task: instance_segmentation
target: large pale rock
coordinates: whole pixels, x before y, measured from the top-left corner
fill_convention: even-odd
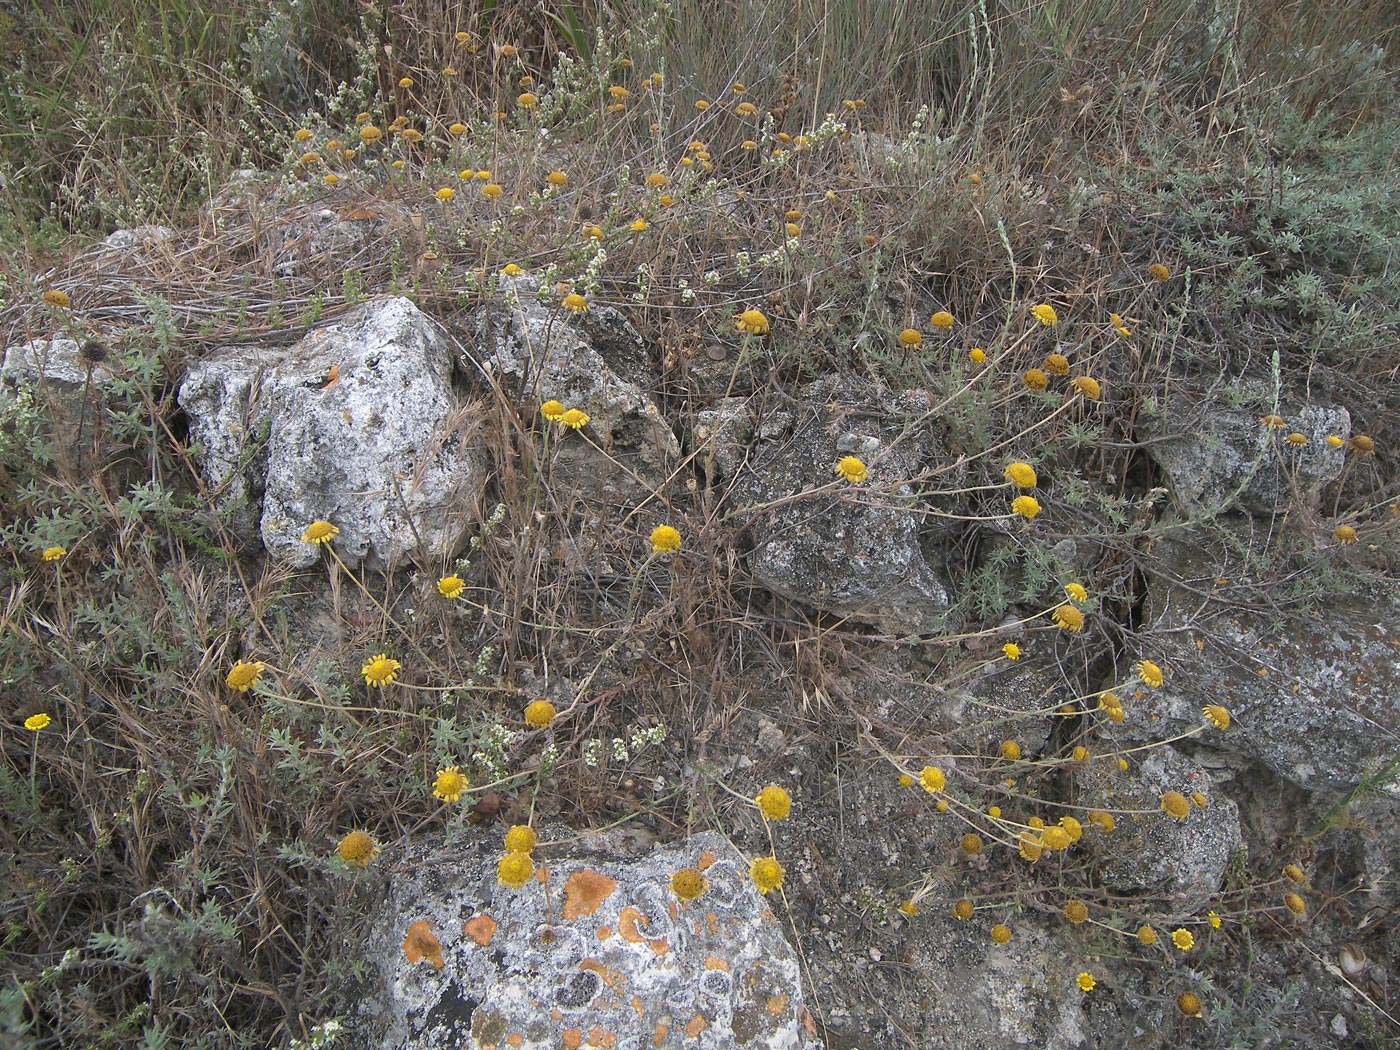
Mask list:
[[[482,1050],[490,1046],[533,1050],[585,1045],[631,1050],[707,1047],[717,1050],[820,1050],[807,1031],[798,963],[767,903],[751,884],[744,859],[719,835],[703,833],[684,845],[627,858],[587,847],[537,851],[538,877],[519,890],[504,888],[495,880],[499,840],[415,854],[399,865],[367,939],[367,958],[382,987],[364,998],[356,1045],[394,1050]],[[407,930],[425,922],[440,946],[443,966],[409,962],[403,946]],[[673,872],[707,862],[708,889],[700,899],[683,905],[668,890]]]
[[[97,431],[106,425],[105,407],[114,397],[114,382],[125,367],[114,359],[106,346],[95,341],[82,345],[67,337],[34,340],[6,348],[0,370],[0,397],[11,403],[11,411],[38,411],[48,433],[51,420],[53,438],[66,457],[72,458],[94,445]]]
[[[472,410],[453,389],[454,351],[444,331],[406,299],[392,299],[370,303],[313,332],[287,351],[237,349],[194,364],[177,395],[188,417],[203,480],[244,531],[255,527],[271,555],[297,566],[311,565],[320,554],[300,538],[309,522],[325,519],[340,528],[336,550],[375,569],[400,565],[411,558],[442,564],[455,553],[473,516],[484,475],[484,458],[473,437]]]

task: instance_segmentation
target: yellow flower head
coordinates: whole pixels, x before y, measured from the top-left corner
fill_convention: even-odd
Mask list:
[[[659,525],[651,531],[650,539],[653,553],[660,554],[674,554],[680,550],[682,538],[678,530],[669,525]]]
[[[835,472],[849,483],[854,484],[862,482],[867,479],[868,473],[867,468],[859,458],[852,456],[845,456],[836,465]]]
[[[561,421],[566,411],[565,406],[556,400],[548,400],[541,405],[540,412],[548,421],[555,422]]]
[[[608,93],[611,98],[617,101],[623,101],[630,97],[630,92],[624,87],[620,85],[609,86]]]
[[[785,868],[772,856],[752,859],[750,866],[750,876],[760,892],[766,894],[780,887],[785,873]]]
[[[531,853],[537,843],[537,835],[533,828],[528,825],[513,825],[504,836],[504,848],[509,852],[520,852]]]
[[[915,348],[921,345],[922,341],[922,335],[917,329],[907,328],[898,333],[897,339],[902,346],[910,348]]]
[[[1148,925],[1141,925],[1138,930],[1136,935],[1139,942],[1145,946],[1149,947],[1157,943],[1158,936],[1154,928]]]
[[[435,191],[434,197],[441,202],[446,203],[451,201],[455,195],[455,190],[449,187],[442,187]]]
[[[1041,506],[1033,496],[1022,495],[1015,498],[1011,504],[1012,512],[1029,520],[1034,518],[1041,510]]]
[[[1343,524],[1338,526],[1334,529],[1333,536],[1334,541],[1340,545],[1350,545],[1355,543],[1357,539],[1357,533],[1355,528],[1351,526]]]
[[[789,793],[784,789],[775,785],[769,785],[762,789],[755,799],[755,803],[765,819],[770,820],[779,820],[785,818],[790,814],[791,800]]]
[[[1087,972],[1082,972],[1077,975],[1076,980],[1077,985],[1083,993],[1090,993],[1096,986],[1096,982],[1093,976]]]
[[[51,719],[49,715],[41,712],[28,717],[23,723],[25,729],[34,732],[38,732],[48,727],[51,723]]]
[[[468,129],[467,126],[459,122],[453,122],[447,129],[450,135],[455,137],[459,137],[467,133]]]
[[[339,528],[326,521],[318,520],[308,525],[301,538],[303,542],[314,544],[326,544],[339,534]]]
[[[489,200],[494,200],[499,198],[504,193],[503,188],[498,184],[488,182],[482,186],[479,192],[485,198]]]
[[[468,786],[468,778],[460,772],[458,766],[454,765],[437,771],[434,779],[433,795],[440,800],[451,803],[456,802]]]
[[[1198,1018],[1202,1016],[1202,1003],[1198,996],[1190,992],[1183,992],[1176,998],[1176,1004],[1180,1013],[1186,1017]]]
[[[939,768],[931,766],[925,766],[921,771],[919,778],[920,783],[927,792],[932,793],[942,792],[946,785],[946,777]]]
[[[1063,827],[1053,826],[1043,830],[1041,837],[1041,846],[1056,852],[1066,850],[1071,844],[1071,839],[1068,833]]]
[[[1063,912],[1064,918],[1071,924],[1081,924],[1087,921],[1089,914],[1088,907],[1084,902],[1077,900],[1070,900],[1064,905]]]
[[[1144,660],[1136,663],[1136,671],[1143,683],[1151,688],[1160,688],[1164,681],[1164,676],[1159,666],[1151,661]]]
[[[1079,376],[1071,381],[1071,388],[1088,400],[1097,401],[1101,396],[1101,389],[1097,380],[1087,376]]]
[[[1007,643],[1001,647],[1003,653],[1009,660],[1014,661],[1019,660],[1021,653],[1020,647],[1014,643]]]
[[[363,145],[371,145],[381,139],[383,134],[380,128],[372,124],[366,124],[359,128],[358,136]]]
[[[736,319],[737,330],[755,335],[766,335],[769,330],[769,321],[763,313],[756,309],[751,308],[744,311]]]
[[[1021,758],[1022,752],[1019,742],[1009,739],[1001,742],[999,752],[1002,758],[1008,761],[1017,761]]]
[[[1064,355],[1056,353],[1047,354],[1043,361],[1043,368],[1049,375],[1064,376],[1069,373],[1069,361]]]
[[[703,112],[710,107],[710,103],[706,100],[697,100],[694,105],[696,109]]]
[[[1116,822],[1113,816],[1107,812],[1095,810],[1091,810],[1087,815],[1088,820],[1093,824],[1107,833],[1111,833],[1116,827]]]
[[[499,55],[504,58],[514,58],[519,52],[516,46],[509,44],[501,44],[499,48]]]
[[[974,348],[969,351],[969,359],[976,364],[980,364],[984,362],[986,358],[985,351],[981,348]]]
[[[41,295],[41,299],[46,305],[57,308],[68,308],[71,304],[71,300],[67,293],[60,290],[52,290],[47,290]]]
[[[1370,436],[1363,434],[1359,434],[1352,437],[1349,443],[1349,447],[1352,451],[1361,456],[1368,456],[1374,454],[1375,446],[1374,440]]]
[[[1268,414],[1259,418],[1259,423],[1269,429],[1282,429],[1286,427],[1286,422],[1283,417],[1276,414]]]
[[[1026,388],[1036,392],[1044,392],[1048,386],[1048,377],[1045,372],[1038,368],[1032,368],[1022,374],[1022,383]]]
[[[669,176],[661,172],[651,172],[644,178],[645,185],[651,188],[662,188],[668,186],[670,182]]]
[[[464,581],[454,574],[440,578],[437,584],[438,591],[442,597],[452,600],[459,598],[463,594],[465,587]]]
[[[1087,591],[1080,583],[1070,583],[1065,586],[1066,593],[1071,600],[1077,603],[1084,604],[1087,600]]]
[[[588,305],[586,299],[581,295],[577,293],[571,293],[564,297],[561,304],[564,308],[575,313],[582,313],[588,311]]]
[[[1072,843],[1077,842],[1082,838],[1083,830],[1082,824],[1075,818],[1068,815],[1061,817],[1058,823],[1060,828],[1064,830]]]
[[[1043,851],[1039,835],[1030,831],[1026,831],[1021,834],[1018,841],[1018,852],[1023,859],[1033,862],[1039,859]]]
[[[1171,938],[1173,945],[1183,952],[1191,950],[1194,946],[1195,941],[1193,935],[1187,930],[1183,928],[1178,928],[1172,932]],[[1141,930],[1139,934],[1141,940]]]
[[[42,560],[46,562],[53,562],[60,561],[67,553],[66,549],[61,546],[51,546],[43,550],[41,554]]]
[[[757,107],[750,102],[745,101],[739,103],[735,110],[736,114],[742,117],[751,117],[757,115],[758,112]]]
[[[1028,489],[1035,488],[1037,484],[1037,475],[1033,467],[1027,463],[1016,461],[1009,464],[1005,469],[1003,473],[1004,478],[1020,489]]]
[[[990,936],[993,942],[998,945],[1004,945],[1010,941],[1012,934],[1011,929],[1004,924],[995,924],[990,931]]]
[[[1058,320],[1057,314],[1053,307],[1047,304],[1039,304],[1031,308],[1031,312],[1034,318],[1046,327],[1052,327],[1057,324]]]
[[[527,110],[534,109],[538,104],[538,98],[534,93],[528,92],[524,92],[517,96],[517,102],[520,107]]]
[[[231,688],[240,692],[245,692],[257,682],[264,669],[264,664],[256,661],[240,661],[236,662],[226,675],[226,684]]]
[[[1071,754],[1072,760],[1076,763],[1081,764],[1089,760],[1090,754],[1087,748],[1082,745],[1078,745],[1073,750]]]
[[[1301,884],[1305,878],[1304,872],[1296,865],[1292,864],[1288,864],[1281,870],[1288,880],[1296,884]]]
[[[682,901],[690,901],[698,898],[704,893],[707,887],[707,880],[699,870],[692,868],[685,868],[674,873],[670,880],[670,887],[673,894]]]
[[[787,222],[784,227],[786,236],[790,238],[797,238],[800,234],[800,227],[797,223]]]
[[[1169,279],[1171,275],[1167,267],[1159,263],[1152,263],[1147,269],[1148,274],[1156,281],[1163,282]]]
[[[1179,823],[1184,823],[1189,816],[1191,808],[1188,799],[1180,793],[1175,791],[1168,791],[1160,796],[1160,809],[1167,815]]]
[[[505,854],[498,860],[497,877],[500,884],[511,889],[522,889],[534,874],[534,865],[529,852],[513,851]]]
[[[1228,709],[1218,705],[1208,705],[1202,708],[1203,719],[1214,728],[1221,730],[1228,729],[1231,719]]]
[[[1305,447],[1308,443],[1308,438],[1303,434],[1299,432],[1291,432],[1284,439],[1288,445],[1297,448]]]
[[[948,330],[952,328],[955,322],[953,316],[949,312],[940,310],[932,314],[930,318],[930,322],[933,326],[944,330]]]
[[[386,654],[382,653],[371,658],[362,668],[361,673],[367,685],[372,688],[380,688],[394,681],[401,666],[399,661],[389,658]]]
[[[969,856],[974,856],[980,854],[983,849],[983,842],[980,836],[972,833],[965,833],[960,840],[960,848],[963,853]]]
[[[911,899],[907,899],[898,906],[898,910],[907,916],[912,918],[918,914],[918,904]]]
[[[361,830],[355,830],[344,836],[337,846],[337,853],[345,863],[363,868],[367,866],[377,853],[377,847],[371,836]]]
[[[630,228],[632,232],[637,233],[643,232],[649,227],[645,219],[638,218],[631,224]]]
[[[951,913],[955,918],[965,921],[972,918],[975,913],[975,906],[971,900],[964,898],[959,900],[952,906]]]
[[[1222,925],[1222,921],[1219,915],[1214,910],[1208,911],[1207,919],[1210,925],[1214,929],[1220,929]]]
[[[567,428],[574,430],[581,430],[591,420],[587,413],[575,408],[571,408],[564,412],[560,419],[560,423]]]
[[[550,725],[556,716],[556,709],[550,701],[538,698],[527,705],[523,714],[524,719],[528,725],[534,728],[544,728]]]
[[[526,271],[516,263],[512,262],[507,264],[501,269],[501,274],[512,278],[523,275]]]
[[[1284,895],[1283,901],[1286,908],[1295,915],[1300,916],[1306,914],[1306,904],[1302,897],[1295,893],[1290,892]]]
[[[568,178],[566,174],[559,170],[554,170],[545,175],[545,181],[550,185],[556,188],[560,188],[567,184]]]
[[[1072,633],[1080,632],[1084,624],[1084,614],[1072,605],[1060,605],[1051,614],[1057,626]]]

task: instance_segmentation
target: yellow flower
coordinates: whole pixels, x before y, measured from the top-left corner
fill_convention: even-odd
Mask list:
[[[1071,381],[1071,388],[1088,400],[1098,400],[1101,396],[1101,389],[1097,380],[1087,376],[1079,376]]]
[[[457,801],[468,786],[468,778],[461,773],[458,766],[454,765],[437,771],[434,782],[433,795],[442,801],[453,803]]]
[[[318,520],[308,525],[301,538],[303,542],[315,544],[326,544],[339,534],[339,528],[326,521]]]
[[[366,124],[359,129],[358,136],[363,145],[371,145],[381,139],[383,134],[381,130],[376,126],[372,124]]]
[[[413,128],[408,128],[402,131],[402,140],[412,143],[417,143],[422,141],[424,136],[421,132]]]
[[[1205,721],[1213,727],[1222,731],[1229,728],[1231,720],[1230,712],[1224,707],[1217,705],[1208,705],[1202,708],[1202,714]]]
[[[1199,1018],[1202,1014],[1202,1003],[1198,996],[1190,992],[1183,992],[1176,998],[1176,1004],[1180,1013],[1187,1017]]]
[[[1350,545],[1355,543],[1357,539],[1357,533],[1354,527],[1345,524],[1337,526],[1334,530],[1333,535],[1334,541],[1341,545]]]
[[[570,408],[561,416],[560,423],[565,427],[576,431],[581,429],[589,423],[590,419],[587,413],[575,408]]]
[[[756,309],[751,308],[746,310],[736,318],[736,328],[740,331],[755,335],[766,335],[769,331],[769,321],[763,313]]]
[[[650,540],[653,553],[660,554],[673,554],[679,551],[682,543],[682,538],[678,530],[671,526],[662,524],[653,529],[650,536]]]
[[[41,554],[42,560],[46,562],[55,562],[60,560],[65,556],[67,552],[65,548],[61,546],[51,546],[43,550]]]
[[[1178,928],[1172,932],[1171,938],[1173,945],[1183,952],[1188,951],[1193,948],[1195,943],[1193,935],[1187,930],[1183,928]]]
[[[1053,851],[1063,851],[1071,845],[1071,837],[1063,827],[1055,826],[1044,829],[1041,836],[1041,845]]]
[[[1056,353],[1047,354],[1043,361],[1044,370],[1051,375],[1064,376],[1068,374],[1069,368],[1069,361],[1064,355]]]
[[[901,774],[898,780],[899,783],[902,788],[908,788],[912,786],[914,782],[913,777],[908,774]]]
[[[1354,452],[1361,456],[1368,456],[1374,454],[1375,448],[1374,440],[1367,435],[1361,434],[1351,437],[1349,444],[1349,448]]]
[[[534,94],[530,92],[523,92],[517,98],[517,102],[520,107],[527,110],[535,108],[538,104],[538,97]]]
[[[1284,904],[1289,911],[1295,915],[1300,916],[1306,914],[1306,904],[1302,897],[1295,893],[1290,892],[1284,895],[1283,900]]]
[[[1006,480],[1010,481],[1017,487],[1021,489],[1028,489],[1035,488],[1038,480],[1034,468],[1023,462],[1016,461],[1011,463],[1005,468],[1003,475]]]
[[[710,107],[710,103],[705,100],[697,100],[694,104],[696,109],[703,112]]]
[[[1011,939],[1012,933],[1011,929],[1007,926],[1003,924],[995,924],[990,931],[990,936],[993,942],[998,945],[1005,945]]]
[[[1011,504],[1012,512],[1029,520],[1034,518],[1041,510],[1041,506],[1035,498],[1027,495],[1022,495],[1015,498]]]
[[[528,825],[513,825],[504,836],[504,848],[509,852],[521,852],[530,853],[535,847],[537,843],[537,835],[533,828]]]
[[[1018,741],[1008,739],[1001,742],[999,752],[1002,758],[1009,761],[1016,761],[1021,758],[1022,752]]]
[[[747,151],[755,151],[758,147],[757,141],[752,140],[744,140],[741,144],[741,148]]]
[[[1159,263],[1152,263],[1147,269],[1148,274],[1154,279],[1160,282],[1163,282],[1169,279],[1171,275],[1169,270],[1163,265]]]
[[[1260,424],[1270,429],[1283,429],[1286,425],[1286,421],[1280,416],[1276,414],[1269,414],[1259,418]]]
[[[854,484],[862,482],[867,479],[868,473],[867,468],[859,458],[852,456],[845,456],[836,465],[835,472],[848,482]]]
[[[1116,828],[1116,822],[1113,816],[1107,812],[1095,810],[1090,810],[1087,815],[1087,819],[1107,833],[1111,833]]]
[[[781,886],[785,872],[784,867],[772,856],[753,859],[750,865],[750,876],[760,892],[766,894]]]
[[[314,152],[306,152],[298,159],[298,163],[303,166],[309,167],[319,163],[322,159],[320,155]]]
[[[1214,929],[1221,929],[1222,921],[1218,914],[1213,910],[1208,912],[1207,919],[1210,925]]]
[[[371,658],[362,668],[361,673],[367,685],[372,688],[380,688],[395,681],[397,674],[401,667],[400,662],[390,658],[386,654],[382,653]]]
[[[1039,859],[1043,851],[1039,836],[1028,831],[1022,833],[1018,841],[1019,846],[1018,850],[1019,854],[1023,859],[1033,862]]]
[[[668,186],[670,181],[668,176],[660,172],[652,172],[647,175],[644,180],[646,185],[651,188],[660,188]]]
[[[969,359],[976,364],[980,364],[984,362],[986,358],[985,351],[981,348],[974,348],[969,351]]]
[[[1090,755],[1088,749],[1082,745],[1078,745],[1073,750],[1071,754],[1072,760],[1076,763],[1081,764],[1089,760]]]
[[[1150,660],[1139,661],[1135,666],[1137,673],[1143,683],[1152,688],[1158,688],[1162,686],[1164,681],[1164,675],[1160,668]]]
[[[1080,632],[1084,624],[1084,614],[1072,605],[1062,605],[1054,609],[1051,615],[1057,626],[1072,633]]]
[[[494,200],[499,198],[504,193],[503,188],[498,184],[488,182],[482,186],[479,192],[485,198],[489,200]]]
[[[588,311],[588,305],[586,299],[581,295],[577,293],[571,293],[563,298],[561,305],[566,309],[575,313],[581,313]]]
[[[295,142],[300,143],[307,141],[313,137],[313,133],[307,128],[303,127],[298,129],[294,133],[293,138]]]
[[[545,175],[545,180],[549,185],[560,188],[567,184],[568,178],[566,174],[559,170],[554,170]]]
[[[965,855],[972,856],[977,855],[981,853],[983,849],[983,842],[979,835],[971,833],[965,833],[960,840],[960,848]]]
[[[1158,937],[1156,932],[1150,925],[1141,925],[1138,930],[1136,935],[1139,942],[1145,946],[1151,946],[1157,943]]]
[[[565,407],[558,400],[548,400],[542,404],[540,409],[541,413],[548,421],[555,422],[561,421],[566,411]]]
[[[1088,907],[1080,900],[1070,900],[1064,905],[1063,914],[1067,922],[1071,924],[1081,924],[1087,921],[1089,914]]]
[[[779,820],[785,818],[790,814],[791,800],[789,793],[781,787],[774,785],[769,785],[760,791],[755,799],[755,803],[766,820]]]
[[[911,918],[917,915],[918,911],[918,905],[912,899],[903,901],[897,908],[902,913]]]
[[[1083,830],[1082,824],[1075,818],[1066,814],[1060,818],[1058,824],[1068,835],[1071,842],[1077,842],[1082,838]]]
[[[333,172],[329,172],[323,178],[323,183],[327,186],[333,187],[339,184],[340,180],[339,176]]]
[[[1167,815],[1179,823],[1184,823],[1188,818],[1190,811],[1190,804],[1186,797],[1175,791],[1168,791],[1160,796],[1160,809]]]
[[[1047,304],[1038,304],[1032,308],[1031,312],[1034,318],[1046,327],[1052,327],[1056,325],[1058,320],[1057,314],[1053,307]]]
[[[502,268],[501,274],[508,277],[515,277],[523,275],[526,271],[517,264],[511,262]]]
[[[1019,660],[1021,653],[1019,646],[1014,643],[1006,643],[1002,648],[1002,652],[1009,660],[1014,661]]]
[[[366,868],[377,852],[377,847],[372,838],[365,831],[355,830],[344,836],[337,846],[337,853],[345,863]]]
[[[898,333],[897,337],[900,344],[905,347],[911,348],[915,348],[921,345],[922,341],[922,335],[917,329],[907,328]]]
[[[1335,449],[1340,448],[1345,444],[1344,440],[1339,436],[1335,435],[1328,435],[1325,440],[1328,446]]]
[[[933,326],[944,330],[948,330],[952,328],[955,322],[953,316],[949,312],[941,310],[933,313],[930,317],[930,322]]]
[[[1025,387],[1036,392],[1044,392],[1048,386],[1048,377],[1045,372],[1038,368],[1032,368],[1023,373],[1022,382]]]
[[[743,94],[746,90],[746,85],[742,82],[737,81],[731,86],[731,90],[736,94]]]
[[[47,305],[57,308],[68,308],[71,304],[71,300],[67,293],[60,290],[46,290],[41,296],[41,300]]]
[[[739,103],[735,110],[736,114],[742,117],[751,117],[756,115],[758,111],[756,106],[747,101]]]
[[[670,887],[673,894],[682,901],[691,901],[701,896],[707,888],[707,880],[701,872],[693,868],[685,868],[674,873],[670,880]]]
[[[445,203],[451,201],[455,195],[455,191],[449,187],[442,187],[435,191],[434,195],[438,201]]]
[[[1308,438],[1300,432],[1292,432],[1285,437],[1285,442],[1289,445],[1296,448],[1305,447],[1308,443]]]
[[[23,724],[25,729],[36,733],[48,727],[51,723],[51,719],[49,715],[41,712],[28,717]]]
[[[1076,978],[1076,982],[1081,991],[1085,993],[1091,992],[1096,986],[1096,982],[1093,976],[1087,972],[1080,972]]]
[[[1070,583],[1065,586],[1065,591],[1072,601],[1082,604],[1087,601],[1087,592],[1083,586],[1078,583]]]
[[[623,101],[630,97],[630,92],[624,87],[620,85],[613,85],[608,88],[608,93],[611,98],[617,101]]]
[[[1208,797],[1199,791],[1193,791],[1189,797],[1192,803],[1196,808],[1203,809],[1207,807],[1208,803]]]
[[[448,133],[455,137],[459,137],[467,133],[468,129],[467,126],[459,122],[455,122],[448,126]]]
[[[414,82],[411,78],[405,76],[398,81],[398,87],[404,89],[411,88]]]
[[[965,921],[973,917],[975,910],[975,906],[971,900],[964,898],[959,900],[952,906],[951,913],[955,918]]]
[[[943,773],[939,768],[931,766],[925,766],[921,771],[919,778],[920,783],[925,790],[930,793],[937,793],[943,791],[946,784],[946,779]]]
[[[497,877],[500,884],[511,889],[522,889],[534,873],[534,865],[529,853],[518,851],[505,853],[498,861]]]
[[[1282,872],[1288,880],[1296,884],[1300,884],[1304,881],[1305,876],[1301,868],[1293,864],[1284,865]]]
[[[450,600],[454,600],[463,594],[465,587],[464,581],[454,574],[440,578],[437,584],[437,588],[441,596]]]
[[[518,48],[510,44],[502,44],[499,48],[499,55],[504,58],[514,58],[518,53]]]
[[[487,170],[481,170],[474,173],[474,178],[480,181],[487,182],[491,182],[491,172]]]
[[[639,218],[634,220],[630,227],[631,231],[635,233],[639,233],[645,231],[648,227],[648,223],[643,219]]]
[[[523,717],[527,724],[534,728],[544,728],[550,725],[556,716],[556,709],[550,701],[542,699],[538,699],[528,704],[524,711]]]
[[[235,663],[226,676],[226,684],[231,688],[240,692],[247,692],[249,688],[257,682],[264,669],[264,664],[256,661],[246,661],[240,660]]]

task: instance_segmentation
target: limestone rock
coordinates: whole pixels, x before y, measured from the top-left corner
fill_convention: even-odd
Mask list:
[[[720,836],[707,832],[684,845],[627,858],[584,846],[536,852],[537,875],[518,891],[496,882],[499,840],[434,852],[424,850],[399,865],[367,941],[367,955],[382,988],[366,996],[357,1026],[360,1046],[397,1050],[483,1050],[487,1045],[532,1050],[584,1044],[638,1050],[702,1046],[725,1050],[820,1050],[807,1033],[798,962],[766,902],[748,878],[746,862]],[[707,890],[697,901],[682,905],[668,890],[671,874],[706,862]],[[403,942],[415,923],[426,923],[443,960],[408,962]]]
[[[40,418],[53,420],[52,434],[60,448],[70,457],[78,454],[80,437],[83,446],[90,446],[104,417],[103,406],[112,398],[112,386],[122,366],[111,358],[109,349],[100,345],[96,355],[90,348],[86,360],[83,347],[67,337],[35,340],[6,348],[0,371],[0,399],[10,400],[16,406],[45,406]],[[87,433],[78,433],[84,424]]]
[[[247,531],[255,523],[264,546],[275,557],[300,567],[313,564],[320,552],[300,539],[309,522],[326,519],[340,529],[335,548],[346,559],[366,559],[370,568],[392,567],[414,557],[436,564],[454,555],[474,514],[484,475],[484,458],[472,436],[472,406],[463,404],[451,385],[454,367],[451,344],[442,329],[404,298],[372,302],[311,333],[287,351],[238,348],[193,365],[177,396],[189,419],[203,480]]]

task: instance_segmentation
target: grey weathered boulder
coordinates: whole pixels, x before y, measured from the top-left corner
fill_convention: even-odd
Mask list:
[[[311,565],[319,550],[301,541],[303,530],[314,520],[327,520],[339,528],[336,551],[352,560],[366,559],[370,568],[392,567],[414,558],[441,565],[455,554],[473,517],[484,478],[484,457],[474,437],[474,409],[453,389],[454,355],[447,333],[405,298],[372,302],[311,333],[288,350],[234,349],[193,365],[177,396],[188,417],[202,479],[246,533],[254,527],[271,555],[297,566]]]
[[[807,1030],[798,963],[767,903],[748,878],[747,864],[722,837],[707,832],[682,845],[627,858],[588,845],[536,849],[537,876],[516,891],[496,882],[500,840],[415,852],[398,863],[366,941],[366,956],[379,985],[363,998],[356,1045],[387,1050],[482,1050],[490,1046],[537,1050],[596,1045],[635,1050],[702,1046],[725,1050],[818,1050]],[[696,901],[680,903],[668,888],[674,871],[707,863],[708,889]],[[409,961],[403,942],[414,923],[424,923],[439,946],[442,964]]]
[[[40,418],[52,421],[52,436],[64,454],[71,457],[92,444],[98,428],[104,425],[102,407],[111,399],[113,383],[122,368],[103,343],[80,344],[69,337],[34,340],[6,348],[0,370],[0,398],[15,399],[15,403],[44,407]]]

